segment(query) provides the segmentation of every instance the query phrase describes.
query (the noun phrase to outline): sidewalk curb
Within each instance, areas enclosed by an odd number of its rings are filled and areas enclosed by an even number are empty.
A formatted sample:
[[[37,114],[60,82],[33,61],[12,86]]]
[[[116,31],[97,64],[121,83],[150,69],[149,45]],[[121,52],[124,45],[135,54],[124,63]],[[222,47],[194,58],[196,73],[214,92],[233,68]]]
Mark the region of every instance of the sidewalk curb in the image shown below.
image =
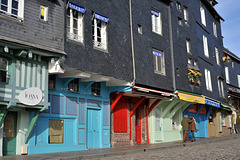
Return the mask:
[[[146,152],[155,150],[164,149],[180,147],[187,147],[195,145],[205,144],[210,143],[224,141],[226,141],[234,139],[240,139],[240,136],[238,135],[234,135],[236,136],[226,137],[220,137],[215,139],[205,138],[207,139],[202,139],[198,141],[191,143],[192,142],[187,143],[177,142],[173,144],[166,146],[160,146],[156,147],[148,148],[147,147],[142,149],[135,149],[124,151],[117,152],[103,153],[91,155],[84,155],[73,157],[65,158],[61,158],[58,160],[79,160],[86,159],[101,158],[115,156],[120,155],[124,155],[129,154],[135,152],[137,153],[142,152]]]

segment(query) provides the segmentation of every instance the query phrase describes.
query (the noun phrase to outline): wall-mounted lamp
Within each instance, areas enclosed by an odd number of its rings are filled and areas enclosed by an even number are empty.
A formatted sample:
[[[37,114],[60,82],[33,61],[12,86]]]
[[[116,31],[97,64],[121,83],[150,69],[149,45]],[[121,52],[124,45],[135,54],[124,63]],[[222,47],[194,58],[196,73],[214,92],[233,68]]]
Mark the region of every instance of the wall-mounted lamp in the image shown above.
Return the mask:
[[[33,55],[31,51],[28,53],[28,57],[30,58],[33,58]]]
[[[5,46],[4,48],[4,52],[9,53],[9,50],[8,46]]]
[[[55,59],[53,58],[51,58],[51,63],[54,64],[55,63]]]

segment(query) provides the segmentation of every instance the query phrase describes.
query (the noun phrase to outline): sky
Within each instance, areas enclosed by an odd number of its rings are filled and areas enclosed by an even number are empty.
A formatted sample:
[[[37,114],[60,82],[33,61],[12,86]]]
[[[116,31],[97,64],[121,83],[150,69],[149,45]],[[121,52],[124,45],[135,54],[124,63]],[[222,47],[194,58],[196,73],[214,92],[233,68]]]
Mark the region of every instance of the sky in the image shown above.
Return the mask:
[[[215,7],[215,8],[220,15],[225,21],[223,22],[221,26],[223,39],[223,44],[225,48],[226,48],[239,57],[240,57],[240,0],[217,0],[218,2],[218,3]]]

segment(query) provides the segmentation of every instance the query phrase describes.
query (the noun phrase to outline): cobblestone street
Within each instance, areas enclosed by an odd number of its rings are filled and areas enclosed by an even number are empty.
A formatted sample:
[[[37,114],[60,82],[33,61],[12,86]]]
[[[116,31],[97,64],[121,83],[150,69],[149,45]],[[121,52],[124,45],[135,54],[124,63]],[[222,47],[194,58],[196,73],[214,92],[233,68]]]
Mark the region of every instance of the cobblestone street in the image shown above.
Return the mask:
[[[197,144],[197,142],[190,142],[186,144],[186,146],[161,149],[158,149],[144,152],[132,153],[127,154],[123,155],[114,156],[99,158],[94,158],[94,160],[103,160],[101,159],[108,160],[112,159],[117,160],[144,160],[146,159],[151,160],[155,160],[159,159],[163,160],[184,159],[206,159],[204,160],[213,159],[221,160],[224,159],[230,159],[235,160],[240,159],[240,150],[239,152],[240,144],[240,139],[230,139],[232,140],[213,142],[211,143]],[[191,143],[196,143],[196,145],[192,144],[188,144]]]

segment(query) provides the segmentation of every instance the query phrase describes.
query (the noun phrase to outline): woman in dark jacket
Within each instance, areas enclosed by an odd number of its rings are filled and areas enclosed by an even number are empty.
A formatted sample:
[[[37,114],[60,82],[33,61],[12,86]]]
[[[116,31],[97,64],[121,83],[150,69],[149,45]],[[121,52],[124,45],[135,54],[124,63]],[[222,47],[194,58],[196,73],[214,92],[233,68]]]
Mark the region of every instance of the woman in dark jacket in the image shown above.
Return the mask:
[[[196,122],[193,116],[192,117],[191,115],[190,120],[194,120],[190,123],[189,128],[190,132],[191,130],[191,139],[192,143],[194,141],[196,141],[194,134],[194,132],[197,132],[196,127]]]

